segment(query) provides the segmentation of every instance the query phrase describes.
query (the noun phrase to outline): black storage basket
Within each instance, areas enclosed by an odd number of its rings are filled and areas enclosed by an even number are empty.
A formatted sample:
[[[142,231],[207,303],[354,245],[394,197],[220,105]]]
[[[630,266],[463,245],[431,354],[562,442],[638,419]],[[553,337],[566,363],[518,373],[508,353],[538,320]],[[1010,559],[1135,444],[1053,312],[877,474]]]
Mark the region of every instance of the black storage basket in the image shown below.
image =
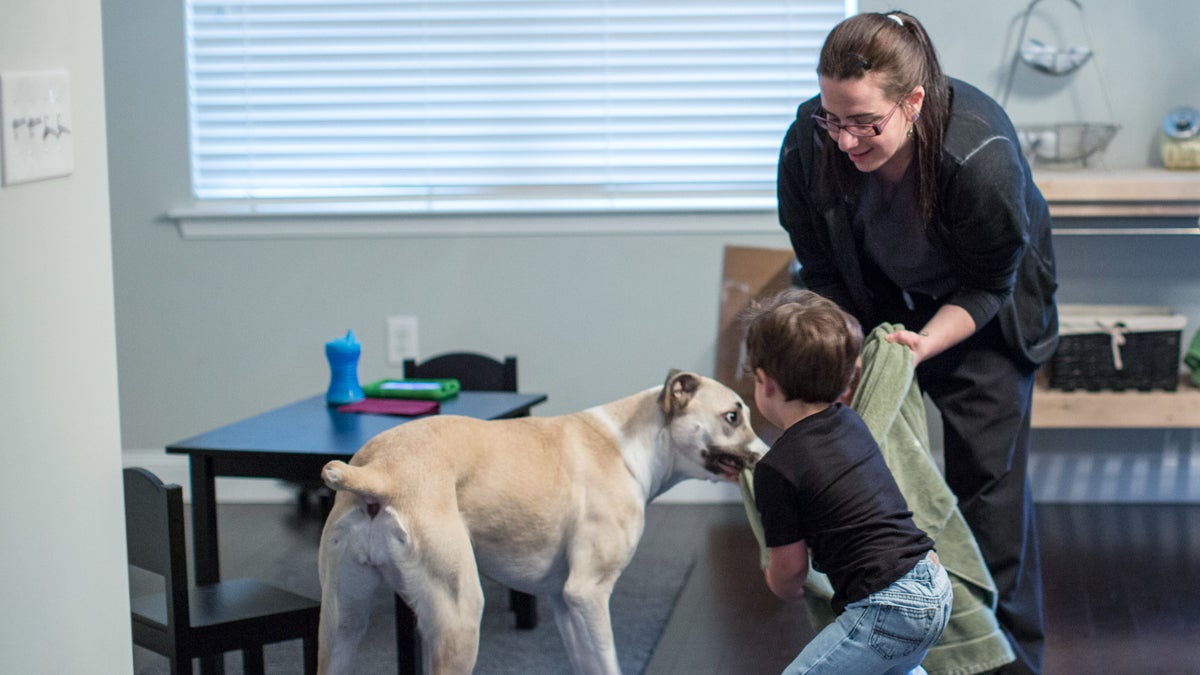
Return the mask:
[[[1187,319],[1164,308],[1119,306],[1095,306],[1065,305],[1060,308],[1061,335],[1058,349],[1047,366],[1049,386],[1054,389],[1099,391],[1106,390],[1177,390],[1180,377],[1181,333]]]

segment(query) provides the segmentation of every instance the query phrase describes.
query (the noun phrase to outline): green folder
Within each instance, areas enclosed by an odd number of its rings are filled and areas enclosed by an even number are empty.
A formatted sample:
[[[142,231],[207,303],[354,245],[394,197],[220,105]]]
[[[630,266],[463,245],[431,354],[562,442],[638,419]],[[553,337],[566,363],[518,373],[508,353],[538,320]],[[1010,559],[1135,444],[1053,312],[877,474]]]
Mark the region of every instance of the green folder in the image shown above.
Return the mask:
[[[443,400],[457,395],[461,388],[459,380],[450,378],[442,379],[399,379],[385,378],[363,386],[364,393],[367,397],[378,398],[394,398]]]

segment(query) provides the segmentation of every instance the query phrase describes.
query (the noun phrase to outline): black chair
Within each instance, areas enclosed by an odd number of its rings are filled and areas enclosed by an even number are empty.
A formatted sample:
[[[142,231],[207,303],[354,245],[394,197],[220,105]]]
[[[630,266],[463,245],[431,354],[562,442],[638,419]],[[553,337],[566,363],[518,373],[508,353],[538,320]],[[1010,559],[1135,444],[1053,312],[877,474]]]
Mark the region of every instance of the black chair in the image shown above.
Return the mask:
[[[304,673],[316,674],[320,602],[250,579],[238,579],[190,588],[188,581],[182,491],[179,485],[164,485],[153,473],[137,467],[123,470],[128,564],[162,577],[162,591],[141,595],[131,591],[132,643],[170,658],[172,674],[190,675],[193,658],[218,657],[228,651],[241,650],[246,674],[263,674],[263,644],[299,638],[303,640]]]
[[[418,364],[414,359],[406,359],[403,363],[403,373],[405,378],[453,378],[459,380],[462,390],[479,391],[517,391],[517,358],[509,355],[502,362],[488,356],[471,352],[455,352],[438,355]]]
[[[517,358],[509,355],[502,361],[475,352],[451,352],[438,355],[418,364],[414,359],[406,359],[403,363],[403,377],[408,378],[453,378],[459,380],[462,389],[474,391],[517,391]],[[536,596],[510,589],[510,606],[516,615],[517,628],[534,629],[538,621]]]

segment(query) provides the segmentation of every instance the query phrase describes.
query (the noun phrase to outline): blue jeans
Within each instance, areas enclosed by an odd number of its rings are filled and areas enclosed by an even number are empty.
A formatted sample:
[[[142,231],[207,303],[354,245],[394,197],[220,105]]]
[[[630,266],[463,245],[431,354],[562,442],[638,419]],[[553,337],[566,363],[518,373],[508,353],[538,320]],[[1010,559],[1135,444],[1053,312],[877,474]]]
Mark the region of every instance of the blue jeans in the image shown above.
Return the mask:
[[[931,557],[925,557],[909,572],[886,588],[871,595],[866,599],[849,604],[836,621],[822,630],[784,671],[784,675],[817,674],[842,675],[899,675],[917,669],[927,653],[940,637],[950,618],[952,599],[951,585],[945,569]]]

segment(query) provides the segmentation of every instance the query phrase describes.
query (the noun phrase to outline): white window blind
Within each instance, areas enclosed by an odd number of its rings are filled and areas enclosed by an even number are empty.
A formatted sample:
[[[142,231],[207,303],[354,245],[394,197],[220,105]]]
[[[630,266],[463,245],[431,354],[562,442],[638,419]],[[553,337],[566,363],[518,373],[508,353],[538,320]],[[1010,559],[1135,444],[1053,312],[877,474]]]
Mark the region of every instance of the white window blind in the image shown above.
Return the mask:
[[[404,211],[630,209],[773,208],[776,165],[782,136],[799,102],[816,92],[815,60],[826,33],[854,7],[845,0],[588,0],[528,1],[490,0],[187,0],[190,133],[193,188],[195,199],[292,202],[374,200]]]

